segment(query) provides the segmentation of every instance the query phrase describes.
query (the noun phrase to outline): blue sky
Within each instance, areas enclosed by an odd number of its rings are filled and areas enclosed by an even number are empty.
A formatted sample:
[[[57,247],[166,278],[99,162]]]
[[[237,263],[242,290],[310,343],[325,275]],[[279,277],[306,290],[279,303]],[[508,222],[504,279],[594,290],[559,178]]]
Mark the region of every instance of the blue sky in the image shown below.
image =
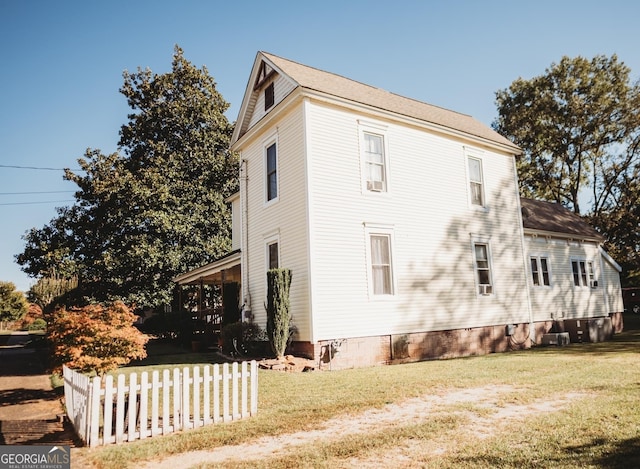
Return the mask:
[[[13,166],[44,168],[74,167],[87,148],[98,148],[104,153],[116,152],[119,127],[126,122],[128,107],[120,91],[123,71],[148,67],[158,73],[169,71],[174,44],[182,46],[187,59],[198,67],[206,66],[226,100],[232,104],[227,117],[235,121],[256,51],[262,50],[400,94],[471,115],[488,125],[496,118],[495,93],[519,77],[532,78],[565,56],[616,55],[631,68],[634,81],[640,77],[640,37],[637,31],[640,3],[623,0],[594,1],[590,0],[487,1],[455,0],[438,1],[398,0],[394,2],[370,0],[276,1],[183,1],[146,0],[72,1],[0,0],[0,51],[3,62],[0,84],[0,281],[12,281],[23,291],[33,283],[13,260],[24,248],[23,234],[31,228],[41,228],[56,216],[55,207],[73,204],[74,185],[62,180],[61,170],[9,168]]]

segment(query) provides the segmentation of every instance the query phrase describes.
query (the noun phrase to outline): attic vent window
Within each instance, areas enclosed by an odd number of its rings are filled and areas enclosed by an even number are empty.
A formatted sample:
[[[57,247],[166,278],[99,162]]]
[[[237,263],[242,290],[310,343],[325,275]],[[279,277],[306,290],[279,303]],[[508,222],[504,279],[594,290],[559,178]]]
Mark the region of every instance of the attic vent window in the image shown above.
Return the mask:
[[[274,105],[274,83],[272,82],[266,87],[264,91],[264,95],[265,111],[266,111]]]

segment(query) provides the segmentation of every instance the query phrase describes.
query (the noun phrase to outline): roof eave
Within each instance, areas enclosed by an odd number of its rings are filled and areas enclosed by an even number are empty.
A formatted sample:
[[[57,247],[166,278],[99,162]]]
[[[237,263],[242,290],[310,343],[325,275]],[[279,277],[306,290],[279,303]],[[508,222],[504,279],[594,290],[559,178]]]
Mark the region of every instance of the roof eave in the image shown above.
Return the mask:
[[[254,60],[249,77],[247,81],[246,87],[236,121],[236,125],[232,134],[231,142],[237,141],[240,137],[240,133],[242,130],[244,118],[245,117],[249,106],[250,98],[254,90],[253,84],[259,71],[260,64],[263,60],[267,60],[271,66],[272,65],[271,61],[263,55],[262,51],[258,51]]]
[[[205,265],[175,277],[171,280],[180,285],[184,285],[192,283],[202,277],[239,265],[241,261],[241,254],[240,250],[236,250],[217,260]]]
[[[474,140],[499,149],[510,154],[519,155],[523,151],[516,145],[511,143],[507,144],[488,139],[484,137],[478,136],[465,131],[456,129],[415,117],[410,116],[380,107],[345,98],[311,88],[304,87],[300,87],[306,96],[328,102],[339,103],[347,107],[360,110],[365,108],[369,113],[373,112],[385,117],[392,119],[404,121],[420,127],[427,128],[433,131],[469,140]]]
[[[453,137],[470,141],[516,156],[523,152],[516,144],[507,144],[492,140],[463,131],[455,129],[421,119],[345,98],[310,88],[298,86],[288,95],[270,112],[243,134],[238,137],[231,146],[231,151],[236,151],[242,146],[242,142],[247,140],[262,127],[281,112],[293,101],[299,98],[306,97],[319,101],[348,108],[359,111],[365,110],[384,118],[403,121],[409,124]]]
[[[233,152],[237,151],[242,148],[245,143],[258,133],[271,121],[287,110],[293,101],[294,101],[301,97],[301,92],[302,88],[298,86],[284,98],[272,109],[244,133],[238,136],[237,140],[233,140],[230,149]]]
[[[524,227],[523,231],[525,235],[530,235],[542,237],[552,237],[559,238],[567,240],[571,240],[587,242],[593,242],[599,244],[603,243],[605,239],[599,236],[597,237],[585,234],[571,233],[562,232],[536,229]]]

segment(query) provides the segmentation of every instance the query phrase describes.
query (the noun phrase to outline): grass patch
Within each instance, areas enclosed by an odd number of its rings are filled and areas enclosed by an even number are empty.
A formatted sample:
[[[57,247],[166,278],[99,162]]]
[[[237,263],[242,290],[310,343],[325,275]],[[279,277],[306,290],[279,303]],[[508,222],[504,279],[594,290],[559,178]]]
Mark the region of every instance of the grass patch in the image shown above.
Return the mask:
[[[315,430],[333,418],[361,415],[365,411],[403,402],[410,398],[447,395],[464,389],[505,387],[494,403],[498,407],[510,405],[522,406],[546,400],[553,401],[568,395],[581,395],[555,411],[531,413],[511,422],[497,422],[490,435],[482,438],[473,433],[473,415],[487,419],[493,412],[474,402],[435,409],[420,424],[401,422],[366,433],[353,433],[303,444],[277,455],[243,463],[218,464],[214,467],[341,467],[362,460],[387,461],[385,454],[395,454],[399,461],[398,466],[439,467],[640,467],[640,407],[637,403],[640,396],[640,331],[632,330],[616,336],[613,341],[595,344],[575,344],[560,348],[536,348],[532,350],[468,358],[328,372],[302,373],[259,372],[259,413],[253,418],[123,445],[80,450],[81,454],[103,468],[137,467],[142,460],[195,450],[210,450],[221,446],[248,443],[257,438]]]

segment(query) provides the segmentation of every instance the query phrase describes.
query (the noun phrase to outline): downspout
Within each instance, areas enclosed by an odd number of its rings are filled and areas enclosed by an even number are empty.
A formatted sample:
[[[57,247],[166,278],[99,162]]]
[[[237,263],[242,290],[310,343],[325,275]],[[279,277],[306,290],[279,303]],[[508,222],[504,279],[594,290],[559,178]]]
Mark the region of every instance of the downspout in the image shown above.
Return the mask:
[[[243,246],[241,246],[241,273],[243,296],[242,313],[244,317],[240,320],[252,319],[251,308],[251,298],[249,290],[249,243],[248,220],[248,161],[245,159],[241,159],[240,170],[240,177],[244,190],[241,189],[242,209],[242,223],[241,223]]]

